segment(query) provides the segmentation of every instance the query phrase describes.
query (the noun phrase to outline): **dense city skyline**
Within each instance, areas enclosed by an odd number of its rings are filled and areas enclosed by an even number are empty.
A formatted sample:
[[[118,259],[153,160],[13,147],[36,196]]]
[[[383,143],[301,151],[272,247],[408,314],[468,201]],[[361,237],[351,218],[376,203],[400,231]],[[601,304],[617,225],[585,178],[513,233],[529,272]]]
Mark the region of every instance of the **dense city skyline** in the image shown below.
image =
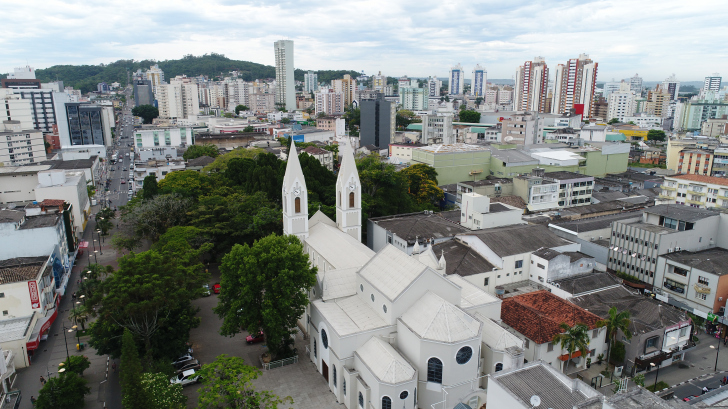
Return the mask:
[[[489,78],[513,78],[517,65],[542,55],[551,67],[586,53],[600,64],[599,81],[631,77],[637,72],[647,81],[659,81],[674,73],[681,81],[697,81],[726,65],[728,56],[715,52],[714,43],[705,39],[715,38],[714,27],[720,27],[726,13],[709,2],[643,1],[638,4],[626,1],[594,2],[561,1],[545,3],[522,1],[510,6],[492,2],[474,5],[466,2],[365,2],[353,4],[326,2],[300,4],[277,2],[234,4],[220,0],[201,7],[182,7],[176,2],[127,2],[124,6],[57,1],[45,2],[29,1],[12,5],[17,19],[8,20],[0,49],[4,56],[0,72],[12,72],[14,67],[26,65],[43,68],[59,64],[99,64],[124,59],[175,59],[187,54],[221,53],[231,58],[274,66],[272,44],[278,39],[291,39],[296,43],[296,69],[348,69],[397,76],[425,77],[431,75],[446,76],[450,67],[459,63],[468,71],[478,63],[487,69]],[[31,31],[26,24],[29,20],[37,23]]]

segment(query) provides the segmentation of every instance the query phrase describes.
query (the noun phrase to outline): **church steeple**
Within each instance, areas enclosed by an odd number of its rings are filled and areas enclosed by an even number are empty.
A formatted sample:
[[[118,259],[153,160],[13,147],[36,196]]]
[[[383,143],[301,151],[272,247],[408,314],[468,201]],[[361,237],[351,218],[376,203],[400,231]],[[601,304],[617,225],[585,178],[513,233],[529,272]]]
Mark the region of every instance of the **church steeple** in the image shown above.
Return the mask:
[[[283,180],[282,193],[283,217],[283,233],[296,235],[299,239],[304,240],[308,237],[308,209],[307,190],[305,181],[294,142],[291,141],[285,175]]]
[[[339,143],[339,154],[341,158],[341,164],[337,178],[336,187],[336,223],[339,229],[345,232],[361,242],[361,184],[355,162],[353,153],[353,149],[349,146],[348,141],[345,139]]]

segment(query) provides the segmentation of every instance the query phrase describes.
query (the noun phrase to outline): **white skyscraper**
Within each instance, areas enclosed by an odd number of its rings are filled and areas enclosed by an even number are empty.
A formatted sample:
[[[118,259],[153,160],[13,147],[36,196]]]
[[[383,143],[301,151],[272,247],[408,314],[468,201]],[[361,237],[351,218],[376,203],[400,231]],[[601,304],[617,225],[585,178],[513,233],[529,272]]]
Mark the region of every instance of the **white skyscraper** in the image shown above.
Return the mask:
[[[592,116],[593,99],[596,85],[598,67],[598,63],[591,60],[587,54],[580,54],[578,58],[569,60],[566,64],[561,64],[557,65],[554,85],[554,96],[550,112],[560,114],[568,113],[573,109],[580,114],[583,109],[583,116],[588,117]]]
[[[10,73],[7,77],[9,79],[36,79],[35,73],[35,69],[29,66],[23,67],[18,67],[14,69],[14,73]]]
[[[440,95],[440,90],[442,87],[442,81],[440,80],[435,76],[433,77],[429,77],[428,82],[428,91],[429,97],[439,97]]]
[[[283,107],[289,111],[294,111],[296,107],[295,82],[294,75],[294,44],[292,40],[279,40],[274,43],[276,78],[276,85],[275,102],[279,107]]]
[[[720,89],[722,78],[718,73],[715,73],[711,76],[705,77],[704,85],[701,91],[701,96],[704,97],[710,91],[717,93]]]
[[[638,74],[634,74],[636,75],[630,78],[630,91],[634,91],[637,96],[641,95],[642,89],[643,80],[642,79]]]
[[[634,115],[636,107],[635,98],[635,93],[630,90],[630,83],[624,81],[620,83],[621,87],[617,90],[610,93],[608,99],[608,113],[606,118],[603,119],[607,121],[616,118],[620,121],[624,121],[624,118]]]
[[[308,72],[304,74],[304,92],[314,92],[318,90],[318,78],[317,74],[312,71],[308,71]]]
[[[471,91],[471,95],[475,97],[479,97],[483,98],[485,94],[485,90],[487,79],[487,72],[484,68],[477,64],[473,70],[472,75]]]
[[[680,85],[680,81],[676,79],[675,74],[671,74],[673,75],[662,82],[662,89],[670,94],[670,100],[676,100],[678,96],[679,92]]]
[[[459,63],[458,65],[451,68],[449,78],[449,95],[462,95],[464,91],[464,72],[462,67]]]
[[[545,112],[548,92],[548,87],[549,73],[548,68],[543,57],[535,57],[533,61],[526,61],[523,66],[519,67],[516,72],[515,91],[515,109],[518,111],[528,111]]]

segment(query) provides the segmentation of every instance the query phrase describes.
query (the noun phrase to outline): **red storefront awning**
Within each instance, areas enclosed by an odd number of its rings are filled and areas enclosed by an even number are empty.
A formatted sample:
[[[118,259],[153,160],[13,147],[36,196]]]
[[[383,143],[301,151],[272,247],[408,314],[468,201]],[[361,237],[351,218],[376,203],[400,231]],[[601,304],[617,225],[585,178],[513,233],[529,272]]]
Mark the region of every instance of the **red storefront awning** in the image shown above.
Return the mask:
[[[34,350],[38,348],[41,336],[44,332],[48,330],[57,317],[58,308],[54,308],[51,314],[37,320],[34,328],[26,345],[27,350]]]
[[[79,248],[88,248],[89,246],[89,242],[87,241],[81,241],[79,244]]]
[[[26,344],[26,349],[29,351],[37,349],[39,345],[40,339],[40,334],[39,332],[34,340],[29,340]],[[35,335],[37,334],[32,334]]]
[[[581,351],[577,350],[571,355],[571,359],[580,357],[581,355]],[[557,358],[563,361],[567,361],[569,359],[568,357],[568,353],[560,356]]]

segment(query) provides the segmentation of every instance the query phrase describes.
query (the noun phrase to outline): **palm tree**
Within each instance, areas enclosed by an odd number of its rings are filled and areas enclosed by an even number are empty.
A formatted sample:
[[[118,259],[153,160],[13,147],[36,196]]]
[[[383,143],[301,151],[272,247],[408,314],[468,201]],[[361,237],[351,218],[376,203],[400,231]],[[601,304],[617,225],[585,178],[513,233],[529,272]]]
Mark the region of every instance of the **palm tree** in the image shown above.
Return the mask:
[[[621,331],[628,340],[633,336],[629,328],[630,322],[630,313],[627,311],[618,312],[617,307],[611,307],[607,314],[609,314],[608,318],[601,320],[596,323],[597,326],[603,326],[607,328],[608,344],[608,348],[606,360],[607,360],[607,368],[609,365],[611,348],[616,339],[618,332]]]
[[[82,330],[85,330],[85,323],[90,319],[90,315],[87,309],[83,306],[79,306],[73,309],[72,309],[68,317],[69,321],[75,322],[76,324],[81,326]]]
[[[553,343],[559,343],[562,350],[566,349],[569,357],[564,368],[565,373],[570,360],[575,351],[580,351],[582,356],[585,357],[589,351],[589,328],[584,324],[577,324],[571,327],[565,323],[561,323],[560,328],[564,331],[560,334],[556,334],[553,339]]]

